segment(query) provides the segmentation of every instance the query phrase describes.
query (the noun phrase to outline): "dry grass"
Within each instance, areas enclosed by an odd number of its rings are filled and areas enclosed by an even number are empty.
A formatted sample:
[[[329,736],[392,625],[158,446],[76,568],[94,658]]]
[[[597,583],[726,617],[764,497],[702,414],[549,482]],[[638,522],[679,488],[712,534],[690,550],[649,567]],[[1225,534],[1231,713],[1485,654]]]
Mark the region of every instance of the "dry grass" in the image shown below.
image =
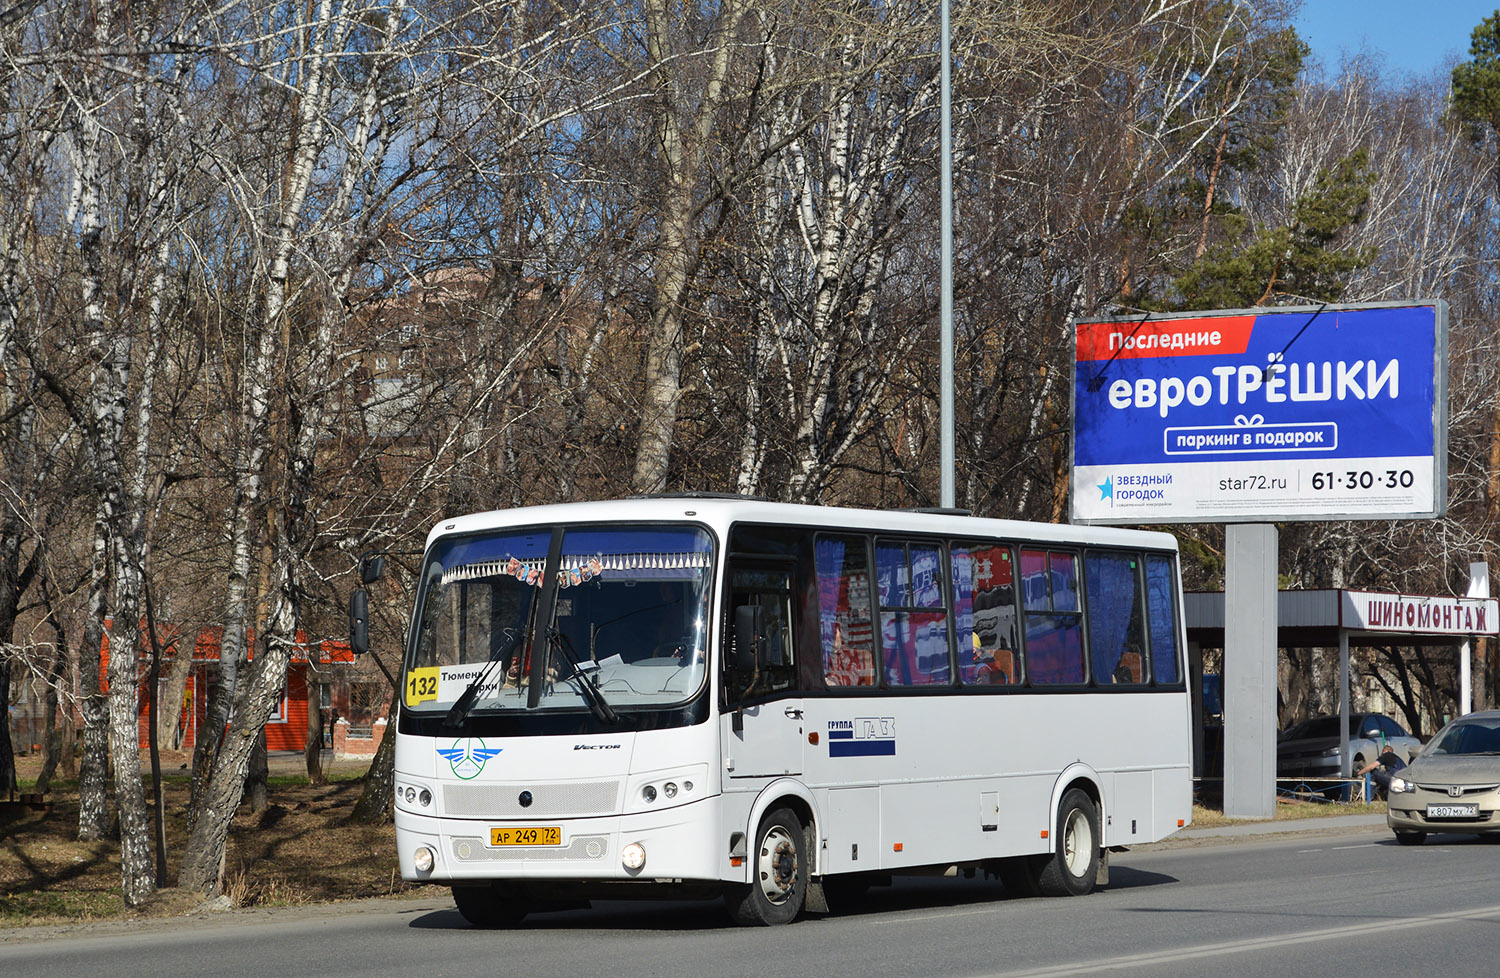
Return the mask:
[[[1272,821],[1294,820],[1352,815],[1384,815],[1387,810],[1384,802],[1322,803],[1285,798],[1278,798]],[[1194,804],[1192,828],[1212,828],[1265,820],[1252,820],[1225,817],[1221,809]]]
[[[357,774],[335,772],[334,782],[311,786],[305,776],[272,775],[267,809],[257,813],[242,805],[232,823],[226,856],[224,893],[238,906],[286,906],[354,899],[416,891],[398,878],[393,826],[352,825],[347,816],[363,788]],[[128,910],[123,905],[117,841],[78,842],[78,808],[75,785],[63,782],[48,797],[50,812],[11,808],[0,813],[0,927],[190,913],[201,905],[202,898],[167,887],[140,909]],[[186,839],[184,820],[188,791],[186,775],[173,775],[165,785],[168,884],[175,882],[177,861]],[[23,791],[27,790],[26,769],[21,767]]]

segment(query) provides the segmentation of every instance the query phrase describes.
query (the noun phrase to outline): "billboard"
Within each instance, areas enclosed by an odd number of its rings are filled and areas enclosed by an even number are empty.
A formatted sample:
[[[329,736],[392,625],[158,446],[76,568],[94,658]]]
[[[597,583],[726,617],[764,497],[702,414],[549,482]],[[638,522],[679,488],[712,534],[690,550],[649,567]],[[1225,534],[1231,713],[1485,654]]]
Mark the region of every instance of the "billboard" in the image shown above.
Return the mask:
[[[1442,515],[1446,501],[1446,303],[1439,301],[1250,310],[1075,323],[1074,429],[1070,514],[1075,523],[1254,522],[1431,517]]]

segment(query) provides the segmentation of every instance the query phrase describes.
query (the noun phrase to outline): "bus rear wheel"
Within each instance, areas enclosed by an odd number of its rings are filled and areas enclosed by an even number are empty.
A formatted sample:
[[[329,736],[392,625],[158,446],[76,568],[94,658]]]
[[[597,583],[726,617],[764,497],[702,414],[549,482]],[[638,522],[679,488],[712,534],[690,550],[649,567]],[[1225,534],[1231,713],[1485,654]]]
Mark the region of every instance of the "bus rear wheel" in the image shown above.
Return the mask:
[[[789,924],[801,911],[806,895],[809,877],[807,834],[798,816],[788,808],[777,808],[762,819],[756,834],[756,845],[751,854],[751,880],[749,884],[732,888],[725,896],[727,906],[735,920],[742,925],[757,926]]]
[[[1037,888],[1045,896],[1077,896],[1087,894],[1092,890],[1098,873],[1100,836],[1098,811],[1091,798],[1082,790],[1074,788],[1064,794],[1059,807],[1056,835],[1056,849],[1050,857],[1046,857],[1037,876]]]
[[[526,915],[527,911],[518,901],[502,898],[493,885],[452,886],[452,894],[458,911],[472,926],[490,929],[512,926],[520,922]]]

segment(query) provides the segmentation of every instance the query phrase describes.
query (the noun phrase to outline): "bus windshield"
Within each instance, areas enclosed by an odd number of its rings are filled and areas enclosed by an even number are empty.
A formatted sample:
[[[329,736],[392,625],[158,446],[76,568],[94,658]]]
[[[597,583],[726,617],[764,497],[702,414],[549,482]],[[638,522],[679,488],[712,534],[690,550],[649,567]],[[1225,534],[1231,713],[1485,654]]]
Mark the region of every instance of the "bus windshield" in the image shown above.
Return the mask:
[[[471,686],[478,686],[461,713],[526,711],[530,699],[546,710],[587,710],[595,690],[614,710],[679,705],[697,692],[705,679],[713,543],[706,531],[696,527],[614,526],[566,528],[557,569],[547,567],[550,527],[438,540],[428,553],[417,630],[403,683],[405,710],[424,713],[448,711]],[[551,627],[535,629],[550,572],[558,575]],[[544,658],[540,697],[529,696],[533,667],[528,654]]]

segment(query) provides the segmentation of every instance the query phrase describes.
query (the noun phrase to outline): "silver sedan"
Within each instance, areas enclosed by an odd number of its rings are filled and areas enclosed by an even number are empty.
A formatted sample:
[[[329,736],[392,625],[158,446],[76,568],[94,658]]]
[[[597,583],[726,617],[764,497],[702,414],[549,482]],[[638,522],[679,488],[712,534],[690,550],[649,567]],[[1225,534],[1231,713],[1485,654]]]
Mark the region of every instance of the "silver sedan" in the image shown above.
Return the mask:
[[[1420,845],[1429,833],[1500,834],[1500,709],[1470,714],[1452,721],[1434,736],[1409,766],[1394,775],[1388,795],[1388,825],[1402,845]]]

